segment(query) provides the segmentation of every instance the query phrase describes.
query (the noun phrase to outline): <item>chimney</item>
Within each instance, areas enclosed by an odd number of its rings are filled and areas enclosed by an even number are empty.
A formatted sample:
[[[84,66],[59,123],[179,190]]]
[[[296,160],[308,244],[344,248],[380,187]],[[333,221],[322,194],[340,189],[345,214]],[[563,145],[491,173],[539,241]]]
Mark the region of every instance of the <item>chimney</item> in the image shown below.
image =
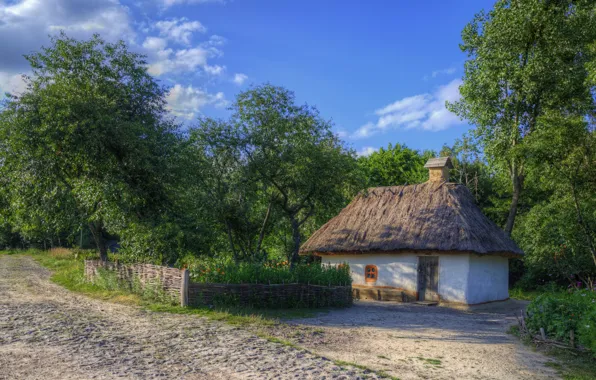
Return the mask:
[[[429,169],[429,182],[449,182],[449,169],[454,168],[449,157],[440,157],[438,158],[432,158],[428,160],[424,167]]]

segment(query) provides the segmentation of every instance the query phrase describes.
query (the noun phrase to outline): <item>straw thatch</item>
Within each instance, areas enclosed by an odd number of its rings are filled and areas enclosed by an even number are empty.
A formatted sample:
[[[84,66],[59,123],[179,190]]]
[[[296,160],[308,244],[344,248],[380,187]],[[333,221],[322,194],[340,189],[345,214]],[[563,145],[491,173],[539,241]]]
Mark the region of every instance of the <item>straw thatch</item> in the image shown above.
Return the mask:
[[[422,184],[402,186],[372,188],[360,194],[336,216],[314,233],[301,249],[302,253],[315,253],[326,254],[379,252],[393,253],[403,251],[449,251],[449,253],[466,253],[495,254],[513,256],[524,254],[505,233],[484,215],[476,205],[472,195],[465,186],[451,183],[426,182]]]

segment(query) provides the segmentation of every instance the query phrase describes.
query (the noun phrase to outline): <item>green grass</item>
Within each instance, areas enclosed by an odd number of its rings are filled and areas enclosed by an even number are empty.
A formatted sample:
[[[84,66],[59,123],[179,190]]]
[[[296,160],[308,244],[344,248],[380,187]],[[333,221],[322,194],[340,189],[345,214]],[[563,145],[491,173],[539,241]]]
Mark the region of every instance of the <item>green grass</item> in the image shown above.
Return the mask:
[[[545,292],[546,291],[534,290],[524,290],[520,288],[516,287],[509,290],[509,292],[510,298],[518,300],[524,300],[531,301],[533,300],[537,297]]]
[[[82,260],[75,260],[72,255],[67,252],[56,253],[33,250],[22,253],[30,255],[43,266],[52,271],[51,281],[60,285],[71,291],[84,294],[89,297],[117,303],[140,306],[148,310],[156,312],[164,312],[180,314],[190,314],[224,322],[237,326],[255,325],[260,326],[270,326],[280,322],[280,320],[298,318],[306,318],[314,316],[319,310],[315,311],[308,309],[274,309],[224,308],[192,307],[185,308],[158,301],[130,291],[108,281],[100,284],[93,284],[85,281],[83,273],[84,269],[84,264]]]
[[[592,380],[596,379],[596,359],[590,353],[582,352],[572,352],[568,350],[556,348],[551,348],[544,351],[546,354],[556,359],[558,362],[547,362],[546,365],[555,368],[564,380]]]
[[[31,256],[43,266],[52,271],[51,281],[71,291],[83,294],[89,297],[115,303],[137,306],[155,312],[163,312],[198,316],[240,327],[250,327],[251,331],[258,336],[271,342],[308,352],[316,356],[320,356],[299,346],[292,342],[266,333],[268,327],[273,327],[284,319],[307,318],[322,312],[328,312],[329,309],[318,310],[306,309],[273,309],[269,310],[232,308],[223,309],[202,307],[182,307],[155,301],[140,294],[134,293],[119,286],[117,282],[109,279],[98,284],[88,283],[84,278],[84,266],[83,257],[90,257],[84,254],[76,259],[71,251],[61,249],[52,251],[29,250],[25,251],[0,251],[0,255],[5,254],[23,254]],[[351,366],[369,371],[383,378],[399,380],[383,371],[372,369],[356,363],[341,361],[332,361],[340,367]],[[318,333],[324,333],[322,329],[314,330]]]
[[[418,357],[416,358],[422,361],[426,364],[438,366],[442,364],[442,361],[438,359],[426,358],[420,357]]]
[[[543,353],[557,360],[546,362],[545,365],[555,369],[564,380],[592,380],[596,379],[596,359],[589,352],[580,352],[557,348],[539,348],[534,344],[529,336],[520,334],[519,326],[515,325],[510,327],[508,333],[519,337],[525,344],[533,347]]]
[[[376,373],[379,377],[383,378],[387,378],[393,380],[399,380],[399,378],[392,376],[381,370],[375,370],[370,368],[366,366],[351,362],[344,361],[338,360],[333,360],[334,364],[335,364],[341,368],[348,366],[356,367],[357,368],[374,373]]]

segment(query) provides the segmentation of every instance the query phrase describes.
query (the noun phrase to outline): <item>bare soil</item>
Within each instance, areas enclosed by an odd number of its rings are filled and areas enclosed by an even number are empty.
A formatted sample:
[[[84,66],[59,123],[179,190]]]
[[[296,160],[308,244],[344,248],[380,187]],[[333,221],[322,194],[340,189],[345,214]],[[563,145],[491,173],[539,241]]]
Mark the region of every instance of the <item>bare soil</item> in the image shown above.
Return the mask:
[[[30,257],[2,255],[0,259],[0,379],[108,379],[117,378],[140,379],[152,378],[201,379],[343,379],[379,378],[373,373],[349,366],[337,366],[331,361],[308,352],[261,339],[248,331],[195,316],[148,312],[140,308],[103,302],[72,293],[50,282],[48,271],[41,267]]]
[[[291,321],[289,326],[278,326],[271,333],[279,335],[321,355],[335,359],[361,364],[373,369],[380,370],[401,379],[498,379],[505,380],[528,379],[550,379],[559,378],[555,368],[544,364],[553,359],[533,351],[507,332],[511,325],[517,323],[515,316],[526,306],[526,302],[510,300],[461,310],[450,308],[372,301],[359,301],[351,308],[321,313],[318,317]]]

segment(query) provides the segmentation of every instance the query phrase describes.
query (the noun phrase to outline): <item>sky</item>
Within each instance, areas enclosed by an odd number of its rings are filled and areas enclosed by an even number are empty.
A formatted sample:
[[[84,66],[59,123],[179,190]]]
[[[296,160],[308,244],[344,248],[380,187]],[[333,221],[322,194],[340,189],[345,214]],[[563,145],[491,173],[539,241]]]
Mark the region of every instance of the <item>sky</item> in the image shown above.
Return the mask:
[[[445,101],[457,101],[466,57],[459,49],[462,28],[482,9],[491,10],[494,0],[421,1],[387,0],[364,1],[310,0],[0,0],[0,92],[20,93],[25,89],[20,75],[31,72],[23,55],[49,44],[49,36],[63,30],[71,37],[85,39],[98,32],[107,41],[124,40],[132,50],[147,55],[148,71],[170,89],[167,98],[169,111],[182,123],[189,126],[198,116],[226,117],[237,93],[258,84],[269,83],[294,91],[298,102],[316,106],[324,118],[332,120],[337,134],[362,156],[391,144],[404,144],[413,149],[438,151],[445,144],[450,145],[472,127],[445,109]]]

